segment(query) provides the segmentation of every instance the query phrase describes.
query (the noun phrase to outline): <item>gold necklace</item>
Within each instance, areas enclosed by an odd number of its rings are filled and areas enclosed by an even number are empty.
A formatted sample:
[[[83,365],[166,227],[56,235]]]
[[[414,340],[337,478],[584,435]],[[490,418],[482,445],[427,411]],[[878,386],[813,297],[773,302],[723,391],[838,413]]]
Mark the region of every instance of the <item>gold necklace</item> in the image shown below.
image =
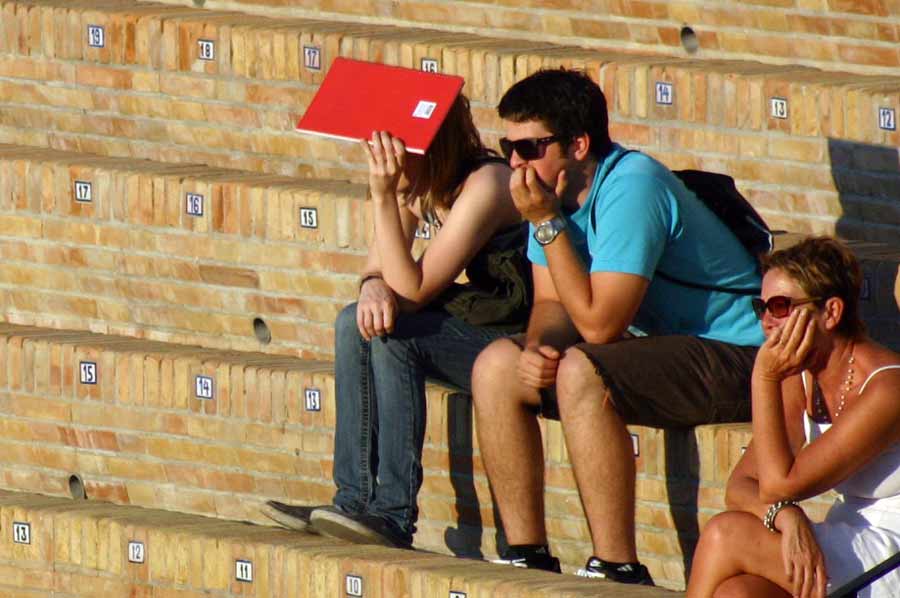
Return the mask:
[[[848,369],[846,377],[842,386],[839,404],[834,416],[835,420],[839,416],[844,408],[847,395],[853,384],[854,371],[853,364],[856,362],[853,354],[854,346],[851,342],[850,355],[848,362]]]
[[[854,368],[855,358],[853,353],[855,345],[851,344],[850,351],[850,356],[848,360],[848,369],[845,378],[840,387],[839,403],[833,418],[829,412],[818,382],[814,380],[814,397],[815,401],[814,410],[814,418],[818,421],[823,421],[830,422],[837,418],[842,412],[845,406],[847,396],[850,390],[853,386],[853,381],[855,372]]]

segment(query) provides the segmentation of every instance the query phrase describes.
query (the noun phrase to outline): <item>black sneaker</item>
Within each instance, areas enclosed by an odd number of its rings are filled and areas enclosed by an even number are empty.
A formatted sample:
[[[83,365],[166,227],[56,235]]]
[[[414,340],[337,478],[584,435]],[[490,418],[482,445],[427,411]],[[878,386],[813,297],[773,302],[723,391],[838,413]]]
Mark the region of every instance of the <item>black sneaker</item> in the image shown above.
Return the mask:
[[[412,535],[402,532],[398,527],[388,520],[379,516],[370,514],[348,514],[336,509],[318,509],[313,511],[310,521],[312,526],[323,535],[361,544],[375,544],[398,548],[409,549],[412,545]]]
[[[561,573],[560,563],[558,559],[550,554],[549,549],[545,546],[509,546],[507,550],[501,555],[501,558],[491,561],[491,563],[509,565],[516,567],[542,570],[557,573]]]
[[[267,501],[262,508],[263,514],[286,528],[299,531],[304,531],[315,533],[317,532],[310,524],[311,515],[313,511],[321,509],[338,509],[331,505],[317,505],[313,506],[291,505],[275,501]]]
[[[576,575],[582,577],[606,579],[620,583],[652,586],[655,585],[646,567],[639,563],[610,563],[591,555],[583,569],[577,570]]]

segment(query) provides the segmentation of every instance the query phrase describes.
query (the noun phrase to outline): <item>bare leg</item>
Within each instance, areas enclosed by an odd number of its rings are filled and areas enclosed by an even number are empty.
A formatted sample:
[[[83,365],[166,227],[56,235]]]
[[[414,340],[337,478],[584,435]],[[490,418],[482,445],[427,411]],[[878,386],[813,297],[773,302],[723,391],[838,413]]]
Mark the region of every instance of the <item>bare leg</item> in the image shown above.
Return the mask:
[[[540,404],[539,393],[520,384],[516,370],[521,348],[510,339],[501,339],[488,346],[479,356],[473,369],[472,386],[479,443],[482,459],[497,502],[509,544],[547,544],[544,518],[544,468],[541,435],[534,409]]]
[[[716,590],[712,598],[790,598],[790,593],[786,592],[776,584],[762,577],[746,574],[733,577],[725,580]]]
[[[634,523],[635,497],[635,468],[631,439],[624,422],[613,407],[608,390],[596,373],[593,365],[581,350],[569,349],[560,363],[557,380],[557,393],[562,423],[569,453],[582,502],[591,532],[594,554],[604,560],[616,562],[637,562]]]
[[[696,550],[687,590],[687,598],[718,598],[747,596],[776,597],[790,596],[790,583],[785,572],[781,556],[781,535],[768,532],[757,517],[745,512],[730,511],[716,516],[705,526]]]

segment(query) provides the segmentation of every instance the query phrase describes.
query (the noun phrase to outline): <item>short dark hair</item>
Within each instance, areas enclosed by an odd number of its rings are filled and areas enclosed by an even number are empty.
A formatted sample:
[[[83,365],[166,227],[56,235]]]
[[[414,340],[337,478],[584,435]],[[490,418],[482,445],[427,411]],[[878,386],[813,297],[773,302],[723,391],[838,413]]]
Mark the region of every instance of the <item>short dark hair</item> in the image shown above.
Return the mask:
[[[590,139],[590,153],[598,160],[609,152],[611,144],[608,128],[608,113],[606,99],[600,87],[584,72],[560,68],[541,70],[516,83],[506,91],[498,106],[499,116],[505,120],[519,123],[533,120],[542,122],[553,134],[570,138],[586,133]]]
[[[865,332],[865,327],[860,317],[859,302],[862,283],[862,274],[858,260],[844,243],[832,237],[822,236],[808,238],[794,245],[761,257],[763,273],[776,269],[781,270],[797,283],[810,297],[820,297],[816,304],[823,305],[827,298],[838,297],[844,301],[844,311],[836,331],[850,338],[857,337]]]

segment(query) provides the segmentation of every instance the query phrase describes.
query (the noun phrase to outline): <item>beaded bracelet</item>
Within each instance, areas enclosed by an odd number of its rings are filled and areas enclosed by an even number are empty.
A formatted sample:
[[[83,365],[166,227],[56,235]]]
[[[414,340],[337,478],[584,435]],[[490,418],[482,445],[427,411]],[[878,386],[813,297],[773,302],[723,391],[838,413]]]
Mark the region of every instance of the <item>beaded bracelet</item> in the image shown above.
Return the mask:
[[[797,506],[796,502],[789,499],[780,500],[769,507],[765,515],[763,522],[765,527],[770,531],[774,533],[778,531],[774,524],[778,513],[783,509],[790,506]]]

